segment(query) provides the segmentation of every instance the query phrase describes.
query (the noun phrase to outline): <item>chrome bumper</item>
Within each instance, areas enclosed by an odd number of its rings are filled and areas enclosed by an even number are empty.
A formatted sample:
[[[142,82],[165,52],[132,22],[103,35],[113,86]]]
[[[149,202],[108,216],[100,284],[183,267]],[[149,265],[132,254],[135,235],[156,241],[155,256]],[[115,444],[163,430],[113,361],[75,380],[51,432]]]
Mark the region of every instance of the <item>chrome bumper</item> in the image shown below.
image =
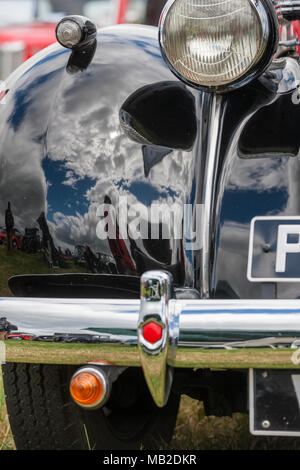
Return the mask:
[[[296,354],[300,337],[300,300],[177,300],[173,298],[172,277],[166,272],[154,271],[143,274],[141,281],[141,300],[60,299],[0,298],[0,336],[8,338],[17,334],[30,336],[31,340],[6,339],[5,344],[7,362],[14,362],[70,364],[98,363],[122,366],[142,366],[150,390],[154,399],[159,406],[163,406],[168,397],[174,368],[211,368],[215,369],[250,368],[299,368]],[[156,337],[148,336],[154,330]]]

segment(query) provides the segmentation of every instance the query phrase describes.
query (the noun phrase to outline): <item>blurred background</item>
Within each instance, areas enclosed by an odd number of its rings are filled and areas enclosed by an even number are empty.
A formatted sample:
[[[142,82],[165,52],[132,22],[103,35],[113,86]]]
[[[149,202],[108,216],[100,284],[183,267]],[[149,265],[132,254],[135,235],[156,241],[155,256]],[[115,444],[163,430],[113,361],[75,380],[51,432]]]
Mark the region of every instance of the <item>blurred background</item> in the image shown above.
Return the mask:
[[[55,42],[55,28],[58,21],[64,16],[72,14],[79,14],[90,18],[100,27],[126,23],[137,23],[157,26],[161,12],[166,0],[0,0],[0,80],[4,80],[23,62],[39,51]]]

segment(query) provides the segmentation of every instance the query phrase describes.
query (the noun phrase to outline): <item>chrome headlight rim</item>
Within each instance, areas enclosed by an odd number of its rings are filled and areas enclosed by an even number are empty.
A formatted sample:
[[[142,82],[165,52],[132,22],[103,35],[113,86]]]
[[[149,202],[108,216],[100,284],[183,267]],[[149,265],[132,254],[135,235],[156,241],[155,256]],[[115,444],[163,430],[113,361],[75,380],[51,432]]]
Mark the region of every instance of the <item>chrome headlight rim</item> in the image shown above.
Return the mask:
[[[198,89],[208,92],[223,93],[235,90],[244,86],[262,75],[271,63],[278,47],[279,39],[279,27],[278,18],[272,0],[248,0],[254,7],[260,19],[262,28],[262,47],[255,61],[247,71],[240,77],[230,83],[218,86],[210,86],[198,84],[188,79],[177,70],[169,59],[164,43],[164,35],[166,19],[171,8],[177,0],[168,0],[162,12],[159,23],[159,42],[162,56],[172,73],[183,82],[192,87]]]

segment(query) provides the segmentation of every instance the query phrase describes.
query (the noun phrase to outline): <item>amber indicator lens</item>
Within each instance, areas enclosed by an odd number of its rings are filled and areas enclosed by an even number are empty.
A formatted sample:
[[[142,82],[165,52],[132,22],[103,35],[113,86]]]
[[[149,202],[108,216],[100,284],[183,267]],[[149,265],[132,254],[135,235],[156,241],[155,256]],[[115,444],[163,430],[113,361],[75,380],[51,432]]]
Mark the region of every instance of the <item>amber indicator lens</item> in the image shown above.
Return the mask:
[[[104,386],[103,382],[98,374],[88,371],[82,371],[73,377],[70,384],[70,392],[72,397],[79,405],[86,406],[91,406],[96,405],[102,401],[104,393]]]

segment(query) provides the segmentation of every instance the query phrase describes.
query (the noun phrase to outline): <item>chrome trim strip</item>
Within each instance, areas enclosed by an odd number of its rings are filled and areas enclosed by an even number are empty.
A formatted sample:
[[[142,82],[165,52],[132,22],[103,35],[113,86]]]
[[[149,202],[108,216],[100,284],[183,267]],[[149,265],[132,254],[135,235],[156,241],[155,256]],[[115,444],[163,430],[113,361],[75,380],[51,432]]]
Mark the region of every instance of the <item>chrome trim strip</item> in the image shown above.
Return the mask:
[[[202,204],[203,204],[202,237],[203,248],[202,251],[200,271],[200,292],[202,298],[209,298],[210,294],[210,280],[211,270],[210,263],[212,258],[211,253],[213,218],[215,213],[214,209],[214,205],[216,194],[216,178],[219,161],[219,150],[221,131],[223,123],[223,117],[224,101],[221,95],[214,94],[212,98],[212,103],[210,109],[209,123],[208,146],[205,168],[204,185]]]
[[[282,15],[294,13],[299,14],[300,10],[300,1],[294,0],[277,0],[275,4],[275,8],[277,12],[278,15]]]
[[[300,68],[298,60],[294,58],[290,57],[282,57],[284,58],[275,59],[272,63],[268,70],[262,77],[264,86],[269,87],[270,90],[274,92],[274,84],[277,89],[276,92],[278,94],[284,94],[289,93],[297,89],[300,81]],[[283,42],[280,45],[285,46]]]
[[[279,1],[281,0],[277,1],[277,6],[276,4],[275,8],[287,7],[289,6],[291,7],[300,6],[300,1],[294,0],[289,0]]]

